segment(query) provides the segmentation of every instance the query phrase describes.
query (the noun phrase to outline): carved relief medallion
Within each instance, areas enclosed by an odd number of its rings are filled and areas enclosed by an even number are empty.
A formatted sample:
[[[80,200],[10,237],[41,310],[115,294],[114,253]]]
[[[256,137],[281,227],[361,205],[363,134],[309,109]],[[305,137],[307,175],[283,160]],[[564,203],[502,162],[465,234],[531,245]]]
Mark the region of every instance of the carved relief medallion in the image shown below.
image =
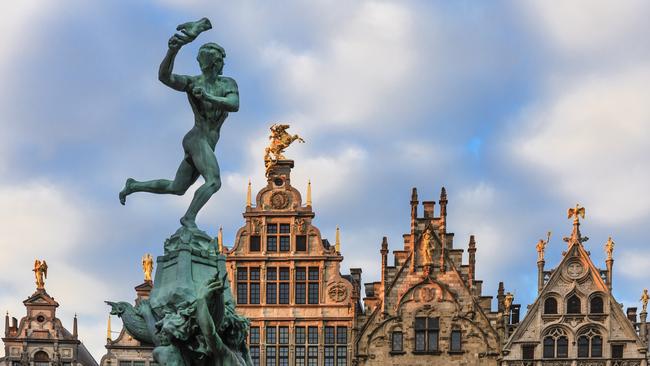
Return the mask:
[[[285,192],[281,191],[277,191],[272,194],[270,198],[270,201],[272,208],[277,209],[284,209],[288,207],[290,200],[289,195]]]
[[[576,279],[580,277],[584,272],[584,268],[582,264],[578,262],[572,262],[567,266],[567,270],[566,271],[568,276],[572,279]]]
[[[342,302],[346,300],[348,296],[348,292],[346,287],[341,282],[337,282],[337,283],[332,284],[328,290],[328,295],[331,300],[335,302]]]
[[[430,302],[435,299],[435,289],[434,289],[430,287],[425,287],[420,290],[420,297],[421,301],[426,302]]]

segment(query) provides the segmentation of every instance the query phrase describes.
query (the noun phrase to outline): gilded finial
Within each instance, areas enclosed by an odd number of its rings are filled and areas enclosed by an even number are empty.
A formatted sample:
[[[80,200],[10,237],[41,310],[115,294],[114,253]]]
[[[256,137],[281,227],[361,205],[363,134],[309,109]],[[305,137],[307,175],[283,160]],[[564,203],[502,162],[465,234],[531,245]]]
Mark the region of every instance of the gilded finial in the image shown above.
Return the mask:
[[[604,248],[607,255],[607,260],[612,260],[613,258],[613,253],[615,245],[614,241],[612,240],[611,236],[610,236],[605,244]]]
[[[340,230],[338,226],[336,228],[335,245],[335,251],[338,253],[340,253]]]
[[[309,178],[308,182],[307,191],[307,200],[306,202],[307,206],[312,206],[312,197],[311,182]]]
[[[648,289],[647,288],[643,290],[643,291],[641,299],[640,299],[642,303],[642,312],[646,313],[647,311],[647,307],[650,296],[648,293]]]
[[[45,279],[47,278],[47,271],[48,267],[45,260],[40,260],[36,259],[34,263],[34,267],[32,271],[34,272],[35,276],[37,290],[44,290]]]
[[[579,224],[579,216],[583,218],[584,220],[585,216],[585,208],[581,206],[578,204],[576,204],[575,208],[569,208],[568,211],[568,218],[574,217],[574,225]]]
[[[151,254],[147,253],[142,257],[142,268],[144,275],[144,281],[147,282],[152,282],[153,264],[153,258]]]
[[[251,183],[251,182],[250,178],[248,181],[247,191],[246,206],[247,207],[251,207],[252,203]]]
[[[507,292],[504,299],[504,305],[506,313],[509,313],[509,311],[514,300],[514,296],[512,293],[508,292]]]
[[[217,240],[219,253],[223,253],[223,230],[221,226],[219,229]]]
[[[540,239],[536,246],[536,249],[538,253],[538,262],[544,261],[545,249],[550,240],[551,232],[552,231],[548,231],[547,234],[547,240],[545,241],[542,239]]]
[[[107,331],[106,338],[107,342],[111,342],[112,340],[111,321],[111,317],[112,316],[108,315],[107,326]]]

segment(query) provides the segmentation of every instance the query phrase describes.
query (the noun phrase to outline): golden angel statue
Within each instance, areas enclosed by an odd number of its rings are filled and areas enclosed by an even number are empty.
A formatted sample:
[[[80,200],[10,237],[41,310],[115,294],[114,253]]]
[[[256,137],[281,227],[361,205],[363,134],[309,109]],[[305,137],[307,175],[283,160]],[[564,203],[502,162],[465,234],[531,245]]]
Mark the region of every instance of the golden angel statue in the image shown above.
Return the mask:
[[[648,293],[648,289],[647,288],[643,290],[643,293],[641,299],[640,299],[642,303],[642,312],[647,312],[647,307],[650,296]]]
[[[142,267],[144,274],[144,278],[145,282],[152,282],[152,277],[151,277],[153,270],[153,257],[148,253],[142,257]]]
[[[44,288],[44,282],[47,277],[47,271],[48,267],[46,262],[45,260],[39,261],[41,260],[36,259],[34,265],[33,272],[35,273],[36,285],[38,290],[43,290]]]
[[[605,251],[607,255],[607,259],[610,260],[612,259],[615,245],[615,244],[610,236],[605,244]]]
[[[433,258],[434,254],[435,246],[433,235],[431,228],[430,227],[425,230],[422,236],[422,254],[424,259],[422,264],[425,266],[429,266],[433,265]]]
[[[271,133],[269,137],[270,142],[269,146],[265,148],[265,153],[264,158],[267,176],[272,168],[278,160],[283,160],[286,158],[283,154],[284,150],[292,143],[297,140],[302,143],[306,142],[298,134],[292,135],[287,132],[287,128],[291,127],[287,124],[273,124],[270,128]]]
[[[538,255],[538,262],[540,261],[544,261],[545,249],[550,240],[551,232],[549,232],[551,231],[547,232],[547,240],[545,241],[542,239],[540,239],[536,246],[536,248]]]

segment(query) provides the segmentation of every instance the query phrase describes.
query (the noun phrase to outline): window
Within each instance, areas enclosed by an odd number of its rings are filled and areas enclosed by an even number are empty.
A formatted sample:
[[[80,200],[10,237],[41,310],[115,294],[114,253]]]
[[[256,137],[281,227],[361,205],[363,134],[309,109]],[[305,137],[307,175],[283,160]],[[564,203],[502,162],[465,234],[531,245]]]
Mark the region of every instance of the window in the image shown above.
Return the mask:
[[[557,308],[557,300],[554,298],[550,297],[545,300],[544,307],[544,314],[556,314],[558,313]]]
[[[319,304],[319,267],[309,267],[308,270],[308,304]]]
[[[347,366],[347,327],[341,326],[336,327],[336,344],[337,342],[336,351],[336,366]]]
[[[131,361],[120,360],[119,363],[118,361],[119,366],[131,366]]]
[[[308,331],[307,338],[309,346],[308,347],[308,352],[307,359],[308,363],[307,366],[317,366],[318,362],[318,345],[319,339],[318,332],[318,328],[314,326],[311,326],[307,328]]]
[[[567,314],[580,314],[581,312],[581,302],[578,296],[576,295],[572,295],[567,301]]]
[[[297,267],[295,271],[295,304],[305,304],[307,295],[306,292],[306,282],[307,278],[306,273],[306,267]]]
[[[260,304],[260,267],[250,268],[249,271],[249,302],[251,304]]]
[[[237,304],[260,304],[260,271],[259,267],[253,267],[249,268],[245,267],[239,267],[237,270]]]
[[[547,332],[544,338],[543,345],[543,358],[568,358],[568,338],[565,331],[560,328],[554,328]]]
[[[249,251],[252,252],[259,252],[261,249],[261,245],[260,236],[258,235],[252,235],[250,236],[249,237]]]
[[[522,345],[522,359],[525,360],[533,360],[535,355],[535,345]]]
[[[267,252],[277,252],[279,248],[279,252],[288,252],[290,249],[290,224],[282,224],[272,223],[267,225]]]
[[[289,288],[290,282],[289,268],[285,267],[280,267],[279,270],[279,304],[289,304]]]
[[[268,267],[267,270],[266,299],[266,304],[289,304],[289,268],[285,267]]]
[[[295,357],[294,366],[306,366],[306,349],[305,345],[306,341],[306,329],[303,325],[302,327],[294,327],[294,340],[296,345],[295,352]]]
[[[611,350],[612,358],[615,359],[619,359],[623,358],[624,345],[620,344],[614,344],[613,346],[612,344]]]
[[[251,357],[254,366],[260,366],[260,327],[250,327],[249,336],[249,350]]]
[[[461,330],[456,329],[451,331],[451,340],[450,351],[455,352],[460,352],[462,349],[461,335],[462,336]]]
[[[335,342],[335,328],[331,326],[326,326],[324,329],[324,345],[325,343],[324,352],[324,366],[334,366]]]
[[[267,353],[266,358],[267,366],[271,365],[282,366],[288,366],[289,362],[289,350],[288,346],[289,340],[289,328],[286,326],[281,326],[277,327],[273,326],[268,326],[266,329],[266,340],[267,348],[266,346]]]
[[[403,350],[403,333],[400,331],[395,331],[391,333],[391,351],[394,352],[402,352]]]
[[[49,366],[49,362],[50,360],[49,356],[46,352],[42,351],[39,351],[34,354],[33,359],[34,363],[33,361],[34,366]],[[129,361],[129,366],[130,366],[130,362]]]
[[[437,318],[415,317],[415,351],[420,352],[433,352],[438,351],[439,323],[439,319]]]
[[[132,366],[145,366],[145,362],[143,361],[133,361],[133,362]]]
[[[238,267],[237,270],[237,304],[248,304],[248,268],[244,267]]]
[[[591,299],[590,304],[590,313],[595,314],[600,314],[604,313],[603,299],[599,296],[595,296]]]
[[[304,235],[296,235],[296,251],[307,251],[306,238],[306,236]]]
[[[602,357],[602,338],[599,331],[594,328],[588,328],[579,333],[578,342],[578,357],[585,358],[590,357],[594,358],[598,358]]]

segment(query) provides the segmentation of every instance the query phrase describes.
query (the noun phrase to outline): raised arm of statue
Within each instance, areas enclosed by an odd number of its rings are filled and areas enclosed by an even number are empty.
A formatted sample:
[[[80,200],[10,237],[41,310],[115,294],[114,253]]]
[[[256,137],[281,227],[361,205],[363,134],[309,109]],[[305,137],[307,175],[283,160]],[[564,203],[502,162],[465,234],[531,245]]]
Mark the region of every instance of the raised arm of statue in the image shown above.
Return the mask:
[[[160,65],[159,72],[159,80],[164,84],[175,90],[182,91],[186,91],[187,87],[189,86],[191,78],[185,75],[178,75],[172,73],[175,57],[182,46],[188,42],[184,40],[178,35],[174,34],[170,39],[168,43],[169,48],[165,56]]]

